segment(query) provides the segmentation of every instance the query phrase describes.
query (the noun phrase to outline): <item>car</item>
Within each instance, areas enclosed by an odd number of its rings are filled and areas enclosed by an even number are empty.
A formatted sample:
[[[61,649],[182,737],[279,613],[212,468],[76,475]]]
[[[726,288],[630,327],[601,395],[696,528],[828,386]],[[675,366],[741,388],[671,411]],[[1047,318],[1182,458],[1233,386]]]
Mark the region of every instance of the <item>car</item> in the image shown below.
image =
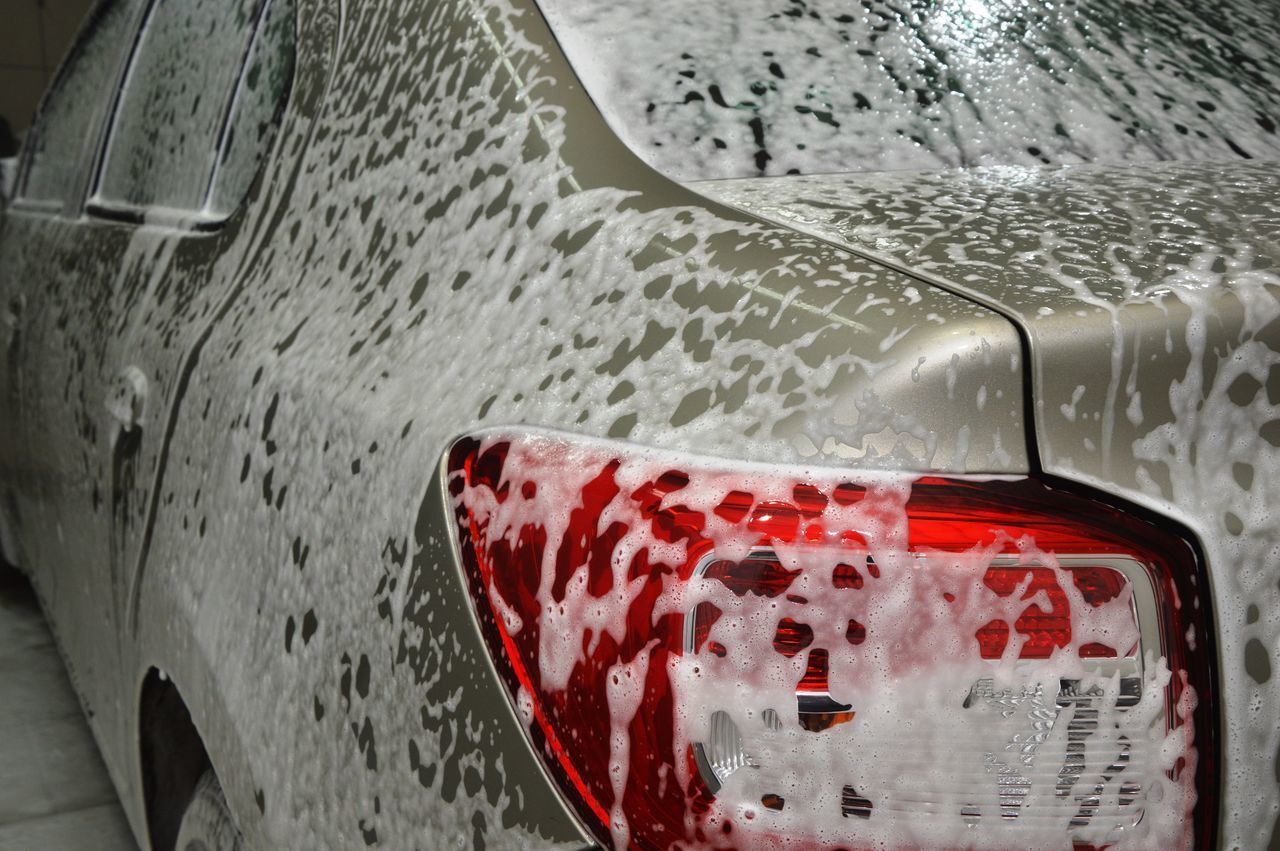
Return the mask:
[[[150,849],[621,847],[1276,848],[1280,838],[1280,356],[1280,70],[1273,50],[1280,22],[1268,4],[901,4],[795,0],[591,4],[577,0],[101,0],[44,98],[0,226],[0,289],[5,315],[0,392],[0,545],[32,579],[139,845]]]

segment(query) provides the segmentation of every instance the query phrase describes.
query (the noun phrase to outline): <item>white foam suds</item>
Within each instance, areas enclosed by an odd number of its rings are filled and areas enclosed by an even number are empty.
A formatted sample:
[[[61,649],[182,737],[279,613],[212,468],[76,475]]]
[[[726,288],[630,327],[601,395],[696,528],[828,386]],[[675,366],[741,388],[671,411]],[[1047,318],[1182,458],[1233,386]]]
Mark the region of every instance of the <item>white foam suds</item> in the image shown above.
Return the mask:
[[[1186,725],[1166,730],[1166,694],[1172,676],[1165,659],[1149,648],[1140,660],[1138,693],[1121,704],[1121,672],[1098,667],[1078,653],[1084,645],[1138,646],[1129,590],[1098,606],[1089,605],[1053,552],[1042,552],[1030,536],[1015,541],[998,535],[961,553],[910,549],[906,509],[912,476],[709,463],[687,456],[537,433],[505,431],[485,437],[482,450],[507,444],[500,489],[537,495],[498,502],[490,485],[462,488],[457,498],[483,554],[494,541],[513,542],[535,530],[548,541],[537,566],[540,643],[536,661],[539,687],[548,694],[583,685],[575,677],[595,651],[591,637],[635,623],[633,606],[653,581],[664,583],[651,617],[691,614],[708,603],[720,611],[701,647],[665,657],[674,706],[671,751],[678,755],[712,741],[731,722],[750,764],[728,774],[705,815],[688,817],[686,847],[730,824],[735,847],[863,845],[888,848],[938,845],[989,848],[1069,847],[1071,839],[1120,847],[1182,847],[1188,840],[1195,757]],[[752,494],[755,504],[790,501],[801,483],[829,496],[845,480],[867,488],[864,498],[847,505],[833,499],[798,527],[796,543],[774,538],[770,545],[783,569],[799,572],[782,595],[742,594],[707,576],[678,577],[686,549],[658,537],[634,496],[674,468],[689,481],[664,497],[660,507],[698,511],[713,560],[743,560],[761,534],[714,511],[733,490]],[[1026,595],[1030,574],[1005,598],[982,582],[987,567],[1013,550],[1016,562],[1050,569],[1069,602],[1071,639],[1045,660],[1019,660],[1025,637],[1013,631],[1000,659],[983,659],[974,635],[993,619],[1012,623],[1031,605],[1051,610],[1044,591]],[[654,640],[608,668],[610,778],[614,792],[609,829],[619,849],[635,836],[635,822],[621,807],[631,766],[631,733]],[[819,732],[804,728],[796,715],[797,685],[805,674],[807,653],[783,654],[774,642],[781,622],[808,624],[813,649],[828,653],[830,698],[852,708],[852,718]],[[562,594],[552,594],[552,579],[565,574],[560,541],[577,534],[584,554],[606,527],[624,526],[610,556],[611,592],[591,594],[588,563],[573,564]],[[588,483],[615,462],[618,491],[589,528],[571,527]],[[661,577],[626,578],[635,554],[674,568]],[[856,592],[833,581],[837,564],[863,566]],[[695,769],[679,758],[670,768],[683,789],[693,788]],[[1179,723],[1189,721],[1195,702],[1189,695],[1177,710]],[[1076,702],[1059,694],[1063,680],[1078,681]],[[866,817],[848,814],[851,796],[866,802]],[[847,634],[853,621],[864,630],[856,643]],[[1021,789],[1012,810],[1008,795],[1011,782]]]

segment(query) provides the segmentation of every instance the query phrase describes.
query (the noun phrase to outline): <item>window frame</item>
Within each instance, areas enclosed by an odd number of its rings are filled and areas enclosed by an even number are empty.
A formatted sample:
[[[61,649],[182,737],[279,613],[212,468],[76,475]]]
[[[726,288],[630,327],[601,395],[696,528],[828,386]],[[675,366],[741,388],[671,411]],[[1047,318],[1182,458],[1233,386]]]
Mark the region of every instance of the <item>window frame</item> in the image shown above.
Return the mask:
[[[207,172],[200,209],[133,205],[101,198],[99,194],[119,118],[121,103],[148,25],[161,0],[142,0],[124,27],[132,38],[127,50],[122,50],[111,72],[109,103],[91,122],[91,140],[84,146],[89,153],[67,197],[59,201],[24,198],[35,147],[24,143],[9,211],[137,225],[154,225],[199,232],[216,231],[238,214],[248,196],[241,198],[233,209],[219,214],[208,210],[221,168],[221,159],[245,85],[245,79],[255,46],[262,39],[270,7],[280,0],[258,0],[249,37],[240,57],[238,74],[224,105],[213,144],[213,167]],[[50,96],[61,87],[73,63],[109,6],[129,0],[98,0],[79,30],[52,83],[42,97],[32,128],[32,137],[40,131]],[[276,147],[282,117],[291,98],[297,74],[298,13],[295,5],[290,16],[292,60],[290,72],[273,111],[273,135],[266,145],[264,160]]]
[[[61,90],[86,44],[95,34],[110,6],[129,0],[97,0],[79,26],[69,48],[59,64],[52,81],[42,94],[30,129],[22,147],[17,174],[8,211],[68,218],[75,218],[81,212],[88,188],[95,183],[105,135],[113,117],[121,89],[121,80],[131,63],[140,31],[139,22],[155,0],[145,0],[124,25],[124,31],[133,35],[129,50],[122,50],[111,70],[109,85],[109,105],[93,118],[88,129],[92,138],[81,153],[83,159],[70,191],[62,200],[36,199],[26,196],[35,150],[35,142],[44,129],[52,97]]]
[[[156,9],[163,0],[146,0],[145,11],[137,24],[133,42],[122,75],[118,77],[115,92],[93,164],[92,175],[85,192],[83,208],[87,215],[100,219],[138,225],[152,224],[204,232],[217,230],[243,207],[243,198],[232,211],[214,214],[208,210],[220,168],[220,160],[239,101],[254,48],[263,33],[270,7],[275,0],[258,0],[249,37],[241,54],[235,82],[224,105],[213,147],[213,165],[206,178],[201,205],[198,209],[135,205],[103,198],[99,195],[118,121],[122,98],[134,70],[137,54]],[[296,7],[292,16],[294,65],[275,109],[273,121],[278,131],[280,119],[292,93],[293,82],[296,75],[297,14]],[[268,154],[275,146],[274,136],[268,145]]]

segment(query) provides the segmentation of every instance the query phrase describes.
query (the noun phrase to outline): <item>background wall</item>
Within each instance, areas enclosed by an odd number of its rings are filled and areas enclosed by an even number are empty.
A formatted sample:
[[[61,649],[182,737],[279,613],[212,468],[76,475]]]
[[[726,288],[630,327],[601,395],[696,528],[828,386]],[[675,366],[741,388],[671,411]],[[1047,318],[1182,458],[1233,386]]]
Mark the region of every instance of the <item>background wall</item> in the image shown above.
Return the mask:
[[[79,27],[95,0],[0,0],[0,116],[7,120],[15,134],[23,133],[29,126],[40,98]]]

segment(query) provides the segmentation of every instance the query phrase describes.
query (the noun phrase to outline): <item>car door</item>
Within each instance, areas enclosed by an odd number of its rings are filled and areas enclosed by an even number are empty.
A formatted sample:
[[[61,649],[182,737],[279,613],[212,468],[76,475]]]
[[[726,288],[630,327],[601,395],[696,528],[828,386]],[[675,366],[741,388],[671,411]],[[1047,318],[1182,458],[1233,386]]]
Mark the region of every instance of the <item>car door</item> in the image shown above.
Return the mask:
[[[4,236],[3,256],[14,277],[8,288],[27,300],[16,361],[19,436],[32,471],[20,477],[18,506],[27,555],[91,714],[106,713],[100,724],[126,723],[118,683],[128,628],[132,581],[144,559],[168,459],[167,425],[182,402],[190,359],[198,341],[232,291],[244,245],[236,213],[264,157],[292,70],[293,10],[292,0],[152,0],[116,0],[102,4],[78,54],[124,49],[109,76],[99,63],[70,63],[64,77],[83,103],[107,103],[85,152],[67,153],[39,128],[26,165],[23,210]],[[59,208],[40,207],[41,167],[60,155],[84,171]]]
[[[20,563],[30,572],[72,665],[72,674],[83,694],[88,681],[79,674],[108,664],[112,656],[98,632],[112,625],[105,549],[99,546],[109,533],[98,444],[105,425],[96,375],[104,360],[114,303],[109,265],[112,240],[93,223],[80,220],[79,203],[91,175],[102,128],[109,115],[114,85],[125,65],[143,4],[124,0],[95,7],[54,84],[27,139],[16,199],[6,215],[0,239],[0,264],[6,307],[5,481],[12,489],[10,506]],[[89,699],[86,708],[93,714],[98,701]]]

